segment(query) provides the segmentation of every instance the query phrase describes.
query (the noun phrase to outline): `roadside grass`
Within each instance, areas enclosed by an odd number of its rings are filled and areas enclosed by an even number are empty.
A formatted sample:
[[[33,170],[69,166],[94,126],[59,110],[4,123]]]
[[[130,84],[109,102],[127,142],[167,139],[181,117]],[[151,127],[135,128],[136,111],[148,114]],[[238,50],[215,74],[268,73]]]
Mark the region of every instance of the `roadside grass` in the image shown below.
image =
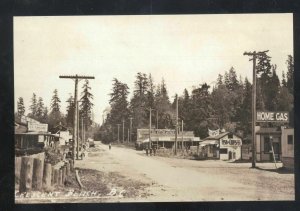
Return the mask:
[[[148,185],[150,184],[146,184],[126,177],[117,172],[109,172],[107,173],[100,171],[89,169],[79,169],[79,171],[80,179],[84,187],[84,190],[92,191],[96,191],[101,194],[106,195],[110,193],[113,189],[117,190],[117,194],[124,190],[123,195],[125,197],[136,197],[140,195],[146,195],[143,192]]]

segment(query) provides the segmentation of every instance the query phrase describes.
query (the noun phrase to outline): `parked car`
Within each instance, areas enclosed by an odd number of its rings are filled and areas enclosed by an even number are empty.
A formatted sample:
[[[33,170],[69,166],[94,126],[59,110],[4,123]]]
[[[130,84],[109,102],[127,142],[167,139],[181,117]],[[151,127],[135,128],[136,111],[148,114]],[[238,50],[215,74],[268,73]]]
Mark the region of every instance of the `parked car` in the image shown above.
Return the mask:
[[[88,141],[88,146],[91,147],[95,147],[95,145],[94,140],[89,138],[87,141]]]

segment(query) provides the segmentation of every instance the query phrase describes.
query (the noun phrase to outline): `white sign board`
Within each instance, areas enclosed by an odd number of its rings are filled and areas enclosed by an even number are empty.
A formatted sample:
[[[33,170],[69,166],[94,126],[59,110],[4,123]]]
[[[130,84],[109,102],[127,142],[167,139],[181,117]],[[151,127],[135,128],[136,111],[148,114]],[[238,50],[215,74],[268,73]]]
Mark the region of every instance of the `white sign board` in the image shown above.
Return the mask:
[[[258,122],[288,122],[289,120],[289,113],[287,112],[273,112],[257,111],[256,120]]]
[[[33,123],[29,122],[28,123],[28,131],[43,132],[48,132],[48,124]]]
[[[215,130],[212,130],[208,129],[209,133],[209,136],[214,137],[219,135],[219,129]]]

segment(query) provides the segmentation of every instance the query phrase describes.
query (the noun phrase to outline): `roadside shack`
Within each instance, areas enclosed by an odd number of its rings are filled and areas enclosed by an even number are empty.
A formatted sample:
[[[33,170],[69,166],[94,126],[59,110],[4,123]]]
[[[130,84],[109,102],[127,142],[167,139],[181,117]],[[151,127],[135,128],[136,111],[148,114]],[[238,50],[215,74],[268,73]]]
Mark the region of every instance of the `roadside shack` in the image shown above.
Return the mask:
[[[206,157],[207,158],[211,158],[223,160],[240,160],[241,158],[241,154],[242,138],[239,136],[235,134],[228,132],[223,132],[218,135],[214,136],[210,136],[206,138],[201,142],[199,146],[200,150]]]

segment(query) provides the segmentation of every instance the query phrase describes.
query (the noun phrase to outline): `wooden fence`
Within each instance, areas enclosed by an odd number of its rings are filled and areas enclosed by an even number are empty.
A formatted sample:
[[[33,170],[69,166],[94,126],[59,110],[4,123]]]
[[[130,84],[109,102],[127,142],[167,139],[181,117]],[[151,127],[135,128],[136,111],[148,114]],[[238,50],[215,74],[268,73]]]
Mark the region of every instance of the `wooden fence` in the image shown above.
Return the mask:
[[[64,186],[67,179],[70,175],[70,171],[74,171],[74,164],[72,160],[61,162],[53,166],[49,163],[44,163],[45,157],[45,153],[41,153],[29,156],[15,157],[15,183],[19,185],[19,191],[20,193],[24,192],[28,192],[32,190],[49,190],[53,187],[58,186]]]

